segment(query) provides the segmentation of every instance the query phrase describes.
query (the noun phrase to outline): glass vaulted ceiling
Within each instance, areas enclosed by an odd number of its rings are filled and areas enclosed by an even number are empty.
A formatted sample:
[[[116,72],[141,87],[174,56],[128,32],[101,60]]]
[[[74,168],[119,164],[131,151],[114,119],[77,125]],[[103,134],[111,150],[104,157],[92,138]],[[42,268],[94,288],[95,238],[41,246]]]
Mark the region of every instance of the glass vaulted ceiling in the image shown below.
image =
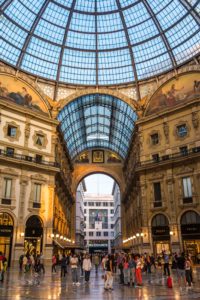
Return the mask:
[[[72,84],[95,85],[104,85],[125,83],[145,79],[166,71],[184,63],[200,52],[200,0],[194,0],[5,0],[0,0],[0,31],[1,35],[0,50],[0,58],[18,68],[48,79]]]
[[[124,159],[129,145],[131,136],[137,116],[131,107],[124,102],[114,97],[108,95],[92,94],[80,97],[65,106],[59,114],[57,119],[61,122],[61,126],[68,149],[72,159],[81,152],[89,148],[98,147],[108,148],[116,152]]]

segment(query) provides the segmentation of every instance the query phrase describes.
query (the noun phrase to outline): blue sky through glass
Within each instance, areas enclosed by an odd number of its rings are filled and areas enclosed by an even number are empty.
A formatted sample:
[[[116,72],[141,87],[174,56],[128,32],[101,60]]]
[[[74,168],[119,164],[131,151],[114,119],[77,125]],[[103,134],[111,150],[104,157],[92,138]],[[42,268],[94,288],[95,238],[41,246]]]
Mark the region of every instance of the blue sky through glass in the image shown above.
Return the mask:
[[[3,12],[0,21],[1,42],[0,47],[0,58],[11,64],[36,75],[53,80],[74,84],[93,85],[108,85],[124,83],[145,79],[167,71],[189,60],[200,52],[200,5],[198,0],[187,0],[188,5],[183,5],[184,1],[174,0],[96,0],[96,7],[95,0],[76,0],[74,5],[72,0],[13,0]],[[133,74],[136,69],[137,79]]]

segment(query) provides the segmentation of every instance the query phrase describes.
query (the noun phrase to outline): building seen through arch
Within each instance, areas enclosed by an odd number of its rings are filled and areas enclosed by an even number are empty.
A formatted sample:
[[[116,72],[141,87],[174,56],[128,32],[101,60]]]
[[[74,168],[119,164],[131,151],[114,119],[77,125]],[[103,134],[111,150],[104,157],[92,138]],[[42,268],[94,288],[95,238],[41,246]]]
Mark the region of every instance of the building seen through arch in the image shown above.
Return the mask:
[[[153,253],[157,256],[164,250],[170,253],[181,251],[191,251],[194,262],[200,250],[199,220],[200,216],[200,32],[199,0],[159,1],[142,0],[90,1],[32,1],[6,0],[0,2],[1,49],[0,54],[0,249],[6,256],[11,266],[17,264],[21,254],[42,251],[46,261],[50,263],[53,254],[98,250],[97,239],[83,239],[87,221],[97,235],[97,225],[103,226],[107,217],[114,218],[111,223],[114,234],[113,242],[103,239],[104,251],[121,251],[139,253]],[[109,176],[114,180],[111,194],[114,199],[114,214],[95,208],[89,207],[83,202],[100,202],[97,196],[93,201],[84,201],[86,190],[85,180],[87,176],[100,173]],[[102,227],[101,235],[109,231]]]

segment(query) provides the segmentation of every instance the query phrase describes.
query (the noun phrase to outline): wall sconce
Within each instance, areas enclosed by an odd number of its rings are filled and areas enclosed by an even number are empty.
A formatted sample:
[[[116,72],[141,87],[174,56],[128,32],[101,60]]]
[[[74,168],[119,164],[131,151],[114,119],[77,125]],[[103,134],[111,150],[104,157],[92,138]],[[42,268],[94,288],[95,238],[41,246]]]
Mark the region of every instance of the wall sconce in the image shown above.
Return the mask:
[[[60,236],[60,239],[63,239],[63,236]]]
[[[170,231],[170,235],[174,235],[174,232],[172,231]]]
[[[141,235],[138,233],[135,235],[138,237]]]
[[[56,234],[56,238],[59,238],[59,234]]]
[[[25,233],[24,235],[24,232],[21,232],[20,236],[23,237],[24,237]]]
[[[141,237],[145,236],[144,235],[144,233],[141,233]]]
[[[54,238],[54,234],[53,233],[49,236],[52,238]]]
[[[67,240],[65,236],[64,239],[65,240]]]
[[[134,234],[133,239],[136,239],[136,236]]]

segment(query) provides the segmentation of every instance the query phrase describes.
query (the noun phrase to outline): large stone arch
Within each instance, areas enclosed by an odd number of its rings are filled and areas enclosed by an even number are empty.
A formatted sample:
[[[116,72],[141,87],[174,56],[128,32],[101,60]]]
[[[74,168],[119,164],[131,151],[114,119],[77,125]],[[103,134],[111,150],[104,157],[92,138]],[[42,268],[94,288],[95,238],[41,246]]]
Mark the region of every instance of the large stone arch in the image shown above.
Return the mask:
[[[123,193],[125,184],[124,182],[122,169],[121,167],[115,170],[110,169],[108,165],[102,166],[95,165],[89,164],[91,165],[78,165],[74,166],[72,190],[73,194],[76,195],[76,192],[78,185],[86,176],[98,173],[102,173],[111,177],[118,183],[120,190],[121,194]]]
[[[133,110],[138,114],[138,105],[136,100],[132,99],[124,94],[115,89],[111,89],[103,87],[101,88],[102,87],[97,88],[89,87],[87,88],[78,90],[67,97],[57,102],[55,106],[54,104],[54,111],[55,117],[57,116],[60,111],[64,108],[64,106],[68,104],[74,100],[82,96],[92,94],[96,94],[96,93],[108,95],[113,96],[125,102],[129,105],[130,105]]]

